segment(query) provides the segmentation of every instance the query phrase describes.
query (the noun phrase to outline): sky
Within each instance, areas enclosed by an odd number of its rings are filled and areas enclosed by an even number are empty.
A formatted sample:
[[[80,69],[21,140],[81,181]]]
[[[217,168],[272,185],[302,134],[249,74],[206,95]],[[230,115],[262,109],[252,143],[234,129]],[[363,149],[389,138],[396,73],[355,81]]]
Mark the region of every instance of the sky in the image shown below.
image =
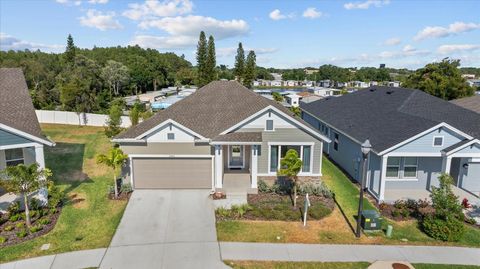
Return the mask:
[[[195,65],[195,51],[201,29],[216,39],[217,64],[233,65],[237,46],[240,41],[247,50],[255,50],[257,57],[257,65],[266,67],[287,68],[317,67],[324,64],[332,64],[344,67],[377,66],[384,62],[388,67],[416,69],[432,61],[439,61],[446,57],[460,59],[462,66],[480,67],[480,0],[455,1],[367,0],[303,1],[299,0],[281,1],[253,0],[212,0],[206,1],[185,0],[0,0],[0,50],[39,50],[50,52],[64,52],[67,34],[72,34],[76,46],[83,48],[136,45],[146,48],[154,48],[161,52],[173,52],[184,56]]]

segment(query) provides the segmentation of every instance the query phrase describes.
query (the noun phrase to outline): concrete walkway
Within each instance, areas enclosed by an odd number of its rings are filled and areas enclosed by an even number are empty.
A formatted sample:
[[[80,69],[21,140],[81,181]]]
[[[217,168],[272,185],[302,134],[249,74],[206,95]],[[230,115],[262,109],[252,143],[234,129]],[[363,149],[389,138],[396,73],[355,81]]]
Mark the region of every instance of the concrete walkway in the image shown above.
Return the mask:
[[[316,244],[292,244],[270,243],[252,243],[220,242],[222,260],[258,260],[281,261],[302,261],[335,262],[364,262],[387,261],[406,261],[412,263],[456,264],[471,265],[480,265],[480,248],[448,247],[416,246],[393,246],[371,245],[338,245]]]

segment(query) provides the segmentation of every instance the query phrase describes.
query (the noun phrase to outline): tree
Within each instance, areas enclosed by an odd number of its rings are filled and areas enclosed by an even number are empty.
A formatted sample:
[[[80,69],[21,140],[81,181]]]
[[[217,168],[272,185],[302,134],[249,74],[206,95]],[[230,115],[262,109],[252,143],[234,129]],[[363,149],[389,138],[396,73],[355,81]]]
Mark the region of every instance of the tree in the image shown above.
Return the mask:
[[[289,108],[291,112],[293,112],[295,116],[300,117],[301,115],[301,111],[300,107],[296,106],[296,107],[293,106]]]
[[[74,64],[76,55],[76,48],[74,44],[73,38],[70,33],[67,38],[67,45],[65,53],[65,61],[69,64]]]
[[[409,75],[403,85],[404,87],[418,89],[430,94],[446,100],[451,100],[474,95],[474,89],[467,84],[465,78],[462,77],[459,68],[460,64],[460,60],[451,60],[446,58],[439,62],[431,63]]]
[[[116,147],[115,147],[111,149],[107,155],[101,154],[97,155],[96,159],[98,164],[102,164],[107,166],[113,169],[114,188],[114,192],[115,198],[116,200],[118,198],[118,194],[117,177],[118,173],[128,157],[120,148]]]
[[[107,137],[112,137],[120,133],[122,129],[120,128],[122,121],[121,116],[123,115],[122,108],[119,104],[115,103],[113,103],[110,108],[109,113],[109,118],[107,121],[107,126],[105,129],[105,133]]]
[[[131,109],[129,113],[129,117],[131,121],[132,126],[134,126],[138,124],[139,122],[139,120],[143,112],[145,112],[144,105],[143,106],[140,102],[136,101]]]
[[[22,196],[24,202],[26,221],[26,225],[29,226],[31,225],[28,196],[31,193],[37,191],[41,188],[47,186],[48,180],[52,174],[50,170],[46,168],[41,169],[37,163],[32,163],[34,164],[28,165],[21,164],[14,166],[10,166],[6,168],[3,172],[3,179],[0,180],[0,184],[7,192],[11,192]]]
[[[278,171],[278,175],[287,177],[292,182],[293,194],[293,205],[296,209],[297,201],[297,185],[298,175],[301,170],[302,166],[302,161],[299,157],[297,151],[293,149],[289,149],[284,158],[281,159],[280,164],[281,167]]]
[[[252,88],[253,86],[253,81],[255,80],[256,76],[256,56],[254,51],[249,51],[246,62],[245,70],[244,75],[243,85],[248,88]]]
[[[207,42],[205,34],[202,30],[200,33],[199,40],[197,46],[196,61],[197,59],[197,83],[199,87],[203,86],[207,84],[208,76],[206,72],[207,56],[208,51],[207,46]]]
[[[112,60],[108,60],[105,66],[101,70],[100,76],[108,85],[110,89],[110,96],[112,96],[112,92],[115,96],[120,94],[121,87],[127,84],[129,80],[129,71],[127,67],[121,63]]]
[[[273,99],[277,102],[282,102],[284,101],[284,97],[279,93],[278,92],[274,92],[272,93]]]
[[[245,58],[244,51],[241,41],[238,46],[237,53],[235,59],[234,71],[234,75],[237,80],[241,82],[243,81],[245,65]]]
[[[205,65],[206,71],[207,80],[206,82],[208,83],[217,79],[216,70],[216,59],[215,44],[213,36],[210,35],[208,41],[207,50],[206,67]]]

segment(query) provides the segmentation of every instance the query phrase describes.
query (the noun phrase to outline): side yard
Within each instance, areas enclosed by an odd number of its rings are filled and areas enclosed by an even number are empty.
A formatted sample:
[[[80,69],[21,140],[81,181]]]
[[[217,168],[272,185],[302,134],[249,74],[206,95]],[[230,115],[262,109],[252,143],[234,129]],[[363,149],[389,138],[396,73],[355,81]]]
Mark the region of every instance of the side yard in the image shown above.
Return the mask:
[[[107,198],[109,187],[112,183],[111,171],[103,167],[99,167],[95,161],[95,156],[100,153],[106,153],[110,147],[110,142],[104,134],[103,128],[80,126],[43,124],[42,128],[43,132],[58,144],[54,148],[45,148],[46,166],[52,170],[55,183],[62,189],[65,195],[64,206],[55,228],[48,234],[26,242],[16,245],[0,248],[0,262],[4,262],[31,257],[78,250],[105,247],[109,245],[126,206],[127,200],[118,200],[114,201]],[[43,244],[50,244],[49,250],[40,249]]]
[[[457,242],[445,242],[436,240],[428,236],[420,230],[417,220],[397,221],[384,219],[383,226],[383,231],[363,235],[359,240],[354,235],[353,230],[356,225],[355,217],[358,207],[359,189],[347,177],[344,173],[329,160],[324,157],[323,162],[323,181],[335,194],[336,205],[330,214],[319,220],[310,219],[306,227],[299,221],[285,221],[281,220],[271,221],[247,220],[243,219],[239,220],[217,220],[217,232],[219,241],[298,243],[358,244],[423,245],[446,245],[480,247],[480,229],[466,225],[467,233]],[[388,224],[393,225],[393,233],[391,238],[385,237],[385,231]],[[365,209],[377,209],[374,205],[366,198],[364,202]]]

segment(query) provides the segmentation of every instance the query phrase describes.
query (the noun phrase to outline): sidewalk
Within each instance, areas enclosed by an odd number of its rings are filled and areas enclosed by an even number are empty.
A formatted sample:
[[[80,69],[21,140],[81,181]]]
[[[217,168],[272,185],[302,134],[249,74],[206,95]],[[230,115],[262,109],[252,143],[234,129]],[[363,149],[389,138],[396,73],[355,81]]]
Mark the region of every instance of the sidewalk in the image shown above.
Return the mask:
[[[220,242],[221,255],[223,260],[248,260],[283,261],[301,261],[334,262],[366,262],[399,260],[415,263],[452,264],[475,265],[480,265],[480,249],[457,247],[410,246],[393,246],[371,245],[338,245],[316,244],[292,244],[270,243],[249,243],[227,242]]]

